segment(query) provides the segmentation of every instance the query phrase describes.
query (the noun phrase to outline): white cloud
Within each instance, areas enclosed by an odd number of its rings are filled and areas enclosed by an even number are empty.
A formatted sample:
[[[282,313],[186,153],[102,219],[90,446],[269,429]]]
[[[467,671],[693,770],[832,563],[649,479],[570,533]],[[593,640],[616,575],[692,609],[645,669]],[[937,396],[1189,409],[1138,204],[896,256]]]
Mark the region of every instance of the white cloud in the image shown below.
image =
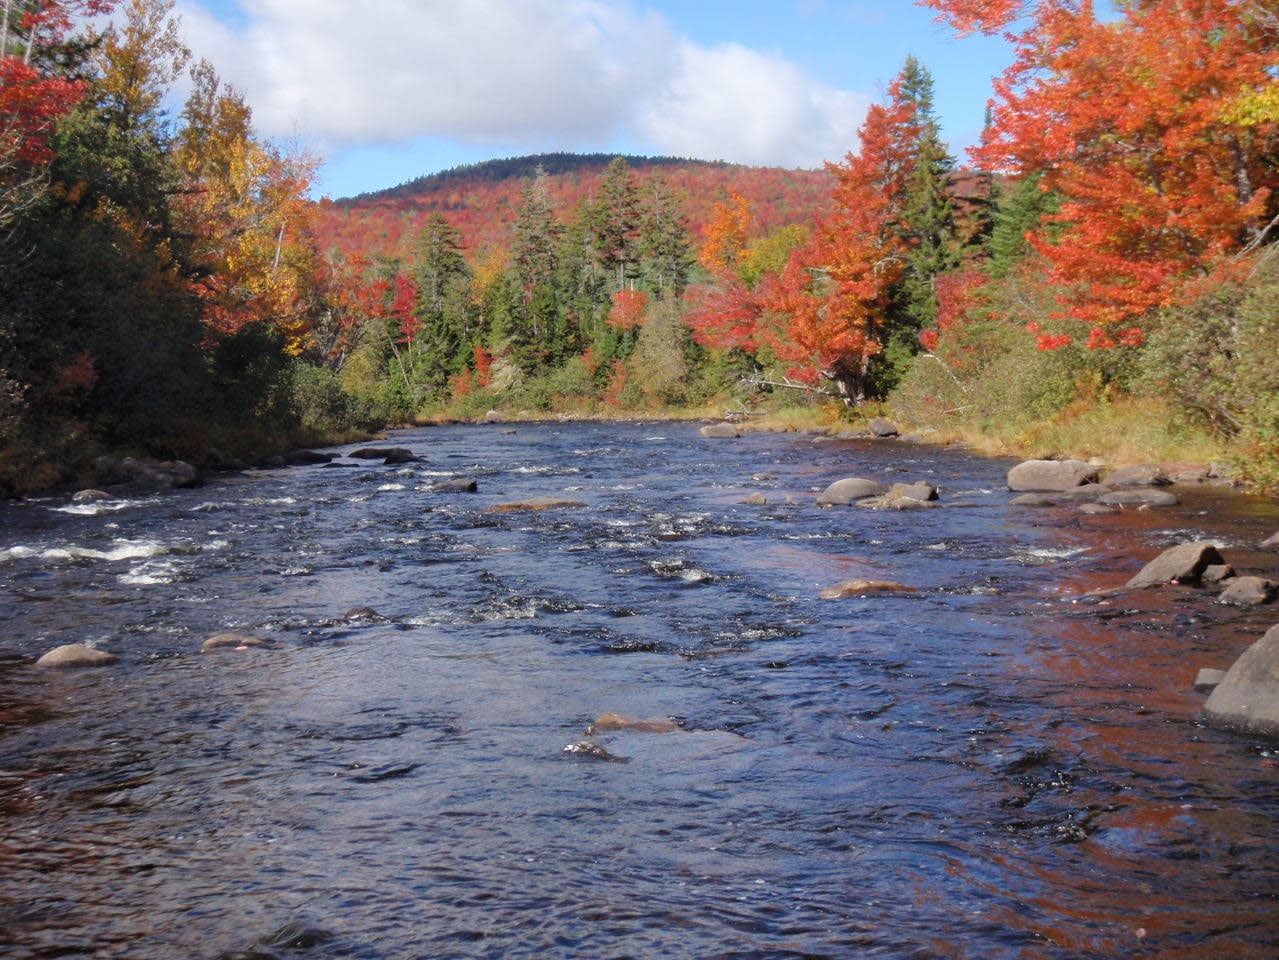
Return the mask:
[[[868,97],[823,86],[789,61],[730,43],[710,48],[681,43],[681,67],[662,94],[649,104],[642,123],[645,130],[673,154],[721,159],[751,164],[810,167],[841,158],[856,141],[856,134],[870,101]]]
[[[868,99],[822,85],[788,61],[734,45],[704,48],[680,39],[666,19],[618,0],[240,0],[244,17],[222,21],[198,0],[178,0],[186,42],[247,96],[259,130],[270,137],[298,135],[334,150],[362,144],[394,144],[428,136],[511,148],[604,150],[622,140],[652,152],[762,164],[809,166],[840,157],[852,144]]]

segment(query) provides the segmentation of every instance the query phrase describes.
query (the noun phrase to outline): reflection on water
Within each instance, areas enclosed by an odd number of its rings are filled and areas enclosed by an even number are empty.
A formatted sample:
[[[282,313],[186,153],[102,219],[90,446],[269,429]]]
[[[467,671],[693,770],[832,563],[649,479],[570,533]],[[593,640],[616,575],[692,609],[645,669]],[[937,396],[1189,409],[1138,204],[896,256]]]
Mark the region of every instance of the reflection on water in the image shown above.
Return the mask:
[[[1272,957],[1279,942],[1275,851],[1279,766],[1270,744],[1200,728],[1191,681],[1199,666],[1224,666],[1272,622],[1274,613],[1222,607],[1191,589],[1081,600],[1089,590],[1122,583],[1159,549],[1184,539],[1215,538],[1241,569],[1273,570],[1275,558],[1249,547],[1279,526],[1275,505],[1221,492],[1188,493],[1181,508],[1102,517],[1009,507],[1001,463],[926,448],[769,435],[704,442],[692,426],[605,424],[433,429],[396,436],[424,461],[387,467],[363,463],[248,474],[168,497],[74,505],[61,498],[0,507],[0,953],[8,957],[963,957]],[[944,507],[917,513],[815,508],[816,491],[849,475],[935,482]],[[31,665],[42,651],[84,641],[120,656],[106,670],[46,672]],[[820,589],[848,578],[896,580],[916,590],[821,602]],[[229,629],[263,637],[270,647],[199,655],[202,639]],[[602,713],[674,720],[659,732],[634,729],[585,734]],[[495,514],[488,507],[533,496],[572,497],[582,508]],[[453,475],[477,478],[478,493],[436,493],[435,484]]]

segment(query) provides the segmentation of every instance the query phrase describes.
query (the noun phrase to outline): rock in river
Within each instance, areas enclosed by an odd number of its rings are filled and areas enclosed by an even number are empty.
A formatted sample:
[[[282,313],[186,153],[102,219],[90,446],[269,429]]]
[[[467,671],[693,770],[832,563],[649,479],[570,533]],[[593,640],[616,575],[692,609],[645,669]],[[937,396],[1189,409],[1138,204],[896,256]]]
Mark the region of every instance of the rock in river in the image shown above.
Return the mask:
[[[741,436],[741,431],[734,424],[727,422],[722,422],[703,426],[699,431],[699,435],[704,438],[737,438]]]
[[[819,595],[821,599],[828,600],[841,599],[873,593],[914,592],[914,588],[890,581],[858,579],[851,579],[822,590]]]
[[[558,509],[585,508],[586,504],[580,501],[565,498],[545,497],[535,497],[524,500],[497,504],[488,507],[486,512],[495,513],[539,511]]]
[[[1016,492],[1048,492],[1069,490],[1087,483],[1095,482],[1098,476],[1097,468],[1086,462],[1078,460],[1029,460],[1016,465],[1008,471],[1007,480],[1009,489]]]
[[[82,644],[66,644],[50,650],[37,660],[36,665],[42,667],[94,667],[105,666],[116,662],[117,657],[105,651],[95,649]]]
[[[231,632],[214,634],[204,641],[201,648],[201,652],[206,654],[220,650],[228,649],[235,650],[246,650],[252,648],[261,648],[266,646],[265,641],[254,637]]]
[[[1274,581],[1256,576],[1244,576],[1231,579],[1219,598],[1219,603],[1236,606],[1255,606],[1272,602],[1279,591],[1279,586]]]
[[[1246,650],[1230,668],[1207,700],[1203,710],[1205,719],[1212,725],[1269,735],[1279,735],[1279,625],[1275,625]]]
[[[1208,566],[1224,564],[1224,560],[1213,543],[1193,542],[1170,548],[1151,561],[1136,575],[1127,582],[1126,587],[1139,588],[1158,586],[1168,583],[1198,583]]]
[[[871,480],[860,478],[845,478],[830,484],[817,498],[818,506],[849,505],[859,500],[886,495],[889,489],[886,485]]]

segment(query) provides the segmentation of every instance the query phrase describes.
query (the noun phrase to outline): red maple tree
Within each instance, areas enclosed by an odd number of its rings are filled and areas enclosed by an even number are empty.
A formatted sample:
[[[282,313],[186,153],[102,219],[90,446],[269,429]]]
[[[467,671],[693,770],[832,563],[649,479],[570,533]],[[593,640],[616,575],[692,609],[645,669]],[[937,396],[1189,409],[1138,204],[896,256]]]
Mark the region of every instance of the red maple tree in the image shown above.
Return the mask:
[[[1273,20],[1257,15],[1260,6],[1237,0],[1178,0],[1120,3],[1116,19],[1100,20],[1090,0],[920,0],[961,31],[1005,32],[1015,47],[1015,61],[996,82],[992,124],[975,158],[989,168],[1016,173],[1042,172],[1042,185],[1062,197],[1059,209],[1030,240],[1049,262],[1051,280],[1061,288],[1064,312],[1092,328],[1087,343],[1094,348],[1141,342],[1140,320],[1148,311],[1176,301],[1187,282],[1221,268],[1239,251],[1264,241],[1277,222],[1279,126],[1272,117],[1255,123],[1237,117],[1233,105],[1274,90],[1279,33]]]

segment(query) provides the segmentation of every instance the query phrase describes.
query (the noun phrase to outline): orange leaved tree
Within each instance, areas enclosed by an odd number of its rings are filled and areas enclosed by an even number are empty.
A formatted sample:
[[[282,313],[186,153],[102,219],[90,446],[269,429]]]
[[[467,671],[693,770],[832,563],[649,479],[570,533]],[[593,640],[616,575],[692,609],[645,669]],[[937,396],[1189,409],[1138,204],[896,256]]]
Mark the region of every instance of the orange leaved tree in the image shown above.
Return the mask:
[[[890,85],[887,103],[872,105],[859,132],[859,148],[841,163],[827,166],[836,179],[830,213],[819,219],[809,243],[794,252],[781,276],[769,287],[766,311],[788,318],[784,333],[774,348],[780,357],[794,364],[793,374],[811,379],[815,373],[834,382],[840,394],[849,400],[865,399],[870,385],[872,358],[881,352],[887,335],[894,289],[906,270],[910,240],[903,215],[920,139],[915,106],[904,91],[901,75]]]
[[[1252,0],[1119,0],[1115,19],[1100,19],[1090,0],[920,0],[961,31],[1005,32],[1015,46],[1015,61],[996,82],[991,126],[975,157],[988,167],[1013,173],[1041,173],[1043,186],[1061,196],[1060,208],[1031,239],[1047,259],[1067,314],[1091,327],[1088,342],[1093,348],[1139,342],[1142,315],[1176,300],[1189,282],[1226,266],[1237,252],[1270,240],[1279,220],[1279,110],[1270,110],[1279,62],[1279,26],[1270,5]]]

